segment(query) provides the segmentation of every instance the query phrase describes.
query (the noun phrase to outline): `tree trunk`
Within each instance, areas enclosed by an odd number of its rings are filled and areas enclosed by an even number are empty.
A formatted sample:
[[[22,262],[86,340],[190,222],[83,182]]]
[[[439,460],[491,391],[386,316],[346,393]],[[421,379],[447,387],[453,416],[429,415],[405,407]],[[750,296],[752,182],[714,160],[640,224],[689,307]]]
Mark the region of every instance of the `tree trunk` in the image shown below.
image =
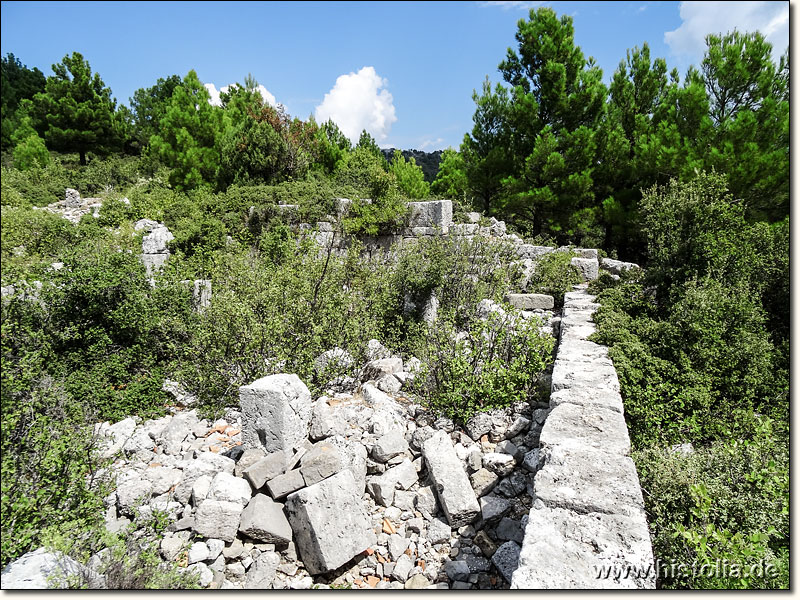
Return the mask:
[[[83,149],[79,151],[80,159],[80,165],[84,167],[87,163],[86,162],[86,153]]]

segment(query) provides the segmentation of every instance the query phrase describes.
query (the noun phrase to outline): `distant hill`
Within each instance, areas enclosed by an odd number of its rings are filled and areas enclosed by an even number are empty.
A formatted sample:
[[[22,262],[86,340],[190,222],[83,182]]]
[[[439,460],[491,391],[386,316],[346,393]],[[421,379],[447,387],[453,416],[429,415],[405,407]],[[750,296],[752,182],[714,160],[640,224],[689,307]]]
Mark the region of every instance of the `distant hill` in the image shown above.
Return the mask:
[[[409,150],[401,150],[402,154],[405,159],[414,158],[417,165],[419,165],[423,171],[425,180],[430,183],[434,180],[437,174],[441,160],[442,150],[437,150],[430,153],[413,149]],[[384,156],[390,164],[395,148],[381,150]]]

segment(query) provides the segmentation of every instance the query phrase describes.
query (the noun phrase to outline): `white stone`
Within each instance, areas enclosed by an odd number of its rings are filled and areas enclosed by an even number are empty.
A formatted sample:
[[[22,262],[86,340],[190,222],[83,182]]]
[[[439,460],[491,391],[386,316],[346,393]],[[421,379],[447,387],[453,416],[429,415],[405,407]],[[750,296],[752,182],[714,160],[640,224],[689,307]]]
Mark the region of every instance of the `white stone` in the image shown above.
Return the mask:
[[[222,472],[216,475],[213,479],[206,498],[216,500],[232,502],[245,506],[251,498],[252,492],[250,484],[244,478],[236,477],[228,473]]]
[[[206,499],[197,509],[194,519],[194,531],[203,537],[220,539],[226,542],[232,542],[235,538],[239,527],[240,517],[244,507],[240,504],[232,502]]]
[[[480,511],[477,499],[461,462],[457,457],[450,438],[444,431],[438,431],[423,443],[423,454],[440,503],[451,526],[456,527],[470,523],[477,516]]]

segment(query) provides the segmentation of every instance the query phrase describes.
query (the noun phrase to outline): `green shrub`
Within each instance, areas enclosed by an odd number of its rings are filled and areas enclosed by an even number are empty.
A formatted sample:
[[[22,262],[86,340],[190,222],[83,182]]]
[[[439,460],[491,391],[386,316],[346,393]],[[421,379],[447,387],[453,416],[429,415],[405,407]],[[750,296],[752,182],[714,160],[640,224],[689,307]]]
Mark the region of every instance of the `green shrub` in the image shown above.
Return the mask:
[[[530,401],[535,397],[540,377],[551,360],[554,338],[542,334],[539,330],[541,324],[538,319],[523,320],[518,316],[502,316],[492,312],[487,320],[472,318],[467,330],[461,334],[452,315],[441,316],[432,326],[428,335],[416,351],[424,366],[415,380],[415,388],[432,409],[462,423],[478,412],[512,405],[517,402]]]
[[[554,251],[541,256],[537,261],[527,286],[527,290],[532,293],[548,294],[553,296],[557,307],[563,306],[564,293],[572,290],[573,285],[581,283],[582,279],[576,268],[570,264],[574,254],[571,252],[564,252]]]

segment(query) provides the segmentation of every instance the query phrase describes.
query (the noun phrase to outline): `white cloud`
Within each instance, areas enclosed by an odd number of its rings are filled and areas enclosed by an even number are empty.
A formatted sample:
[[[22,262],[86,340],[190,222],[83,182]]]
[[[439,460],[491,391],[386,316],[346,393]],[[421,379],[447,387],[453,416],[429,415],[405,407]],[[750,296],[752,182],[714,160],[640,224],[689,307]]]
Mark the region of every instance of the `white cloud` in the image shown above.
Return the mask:
[[[525,10],[538,7],[546,3],[544,1],[522,0],[492,0],[490,1],[485,1],[481,2],[481,6],[486,7],[498,6],[506,10],[514,9]]]
[[[426,139],[420,144],[419,149],[424,150],[431,147],[436,147],[436,149],[441,149],[441,145],[442,145],[445,139],[439,137],[434,140],[430,139]]]
[[[705,37],[708,33],[723,34],[736,29],[742,32],[760,31],[773,46],[773,58],[777,61],[789,44],[789,3],[782,1],[748,1],[744,2],[712,1],[683,1],[680,5],[680,15],[683,21],[676,30],[665,32],[664,41],[675,55],[689,57],[694,64],[700,64],[706,48]]]
[[[233,87],[238,85],[236,83],[221,87],[218,91],[213,83],[207,83],[203,85],[208,90],[211,97],[209,103],[215,106],[221,106],[221,102],[220,93],[226,93]],[[259,84],[256,88],[266,102],[272,106],[277,106],[276,97],[266,89],[263,85]]]
[[[391,93],[385,88],[388,82],[377,74],[373,66],[365,66],[356,73],[345,74],[338,77],[334,86],[325,96],[321,104],[315,108],[315,118],[318,123],[323,123],[329,119],[333,120],[344,134],[353,142],[357,142],[362,130],[367,130],[379,143],[386,140],[392,125],[397,120]]]

